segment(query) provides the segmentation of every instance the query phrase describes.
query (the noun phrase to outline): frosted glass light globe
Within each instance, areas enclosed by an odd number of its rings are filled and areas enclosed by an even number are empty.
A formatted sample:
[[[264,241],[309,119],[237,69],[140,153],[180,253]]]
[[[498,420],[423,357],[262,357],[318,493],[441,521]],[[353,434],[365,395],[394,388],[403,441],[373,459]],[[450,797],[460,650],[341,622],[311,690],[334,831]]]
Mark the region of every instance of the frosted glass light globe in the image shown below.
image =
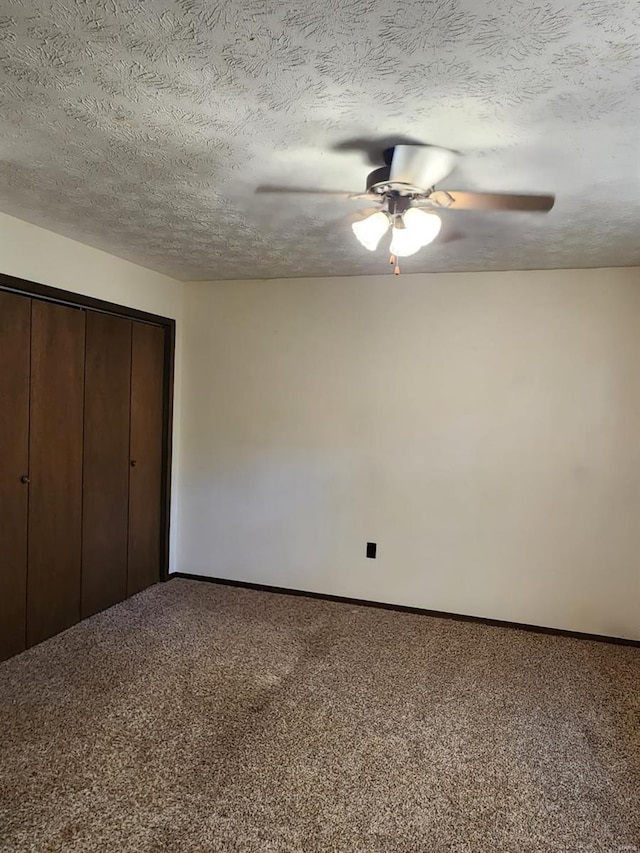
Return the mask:
[[[390,248],[391,255],[402,257],[413,255],[424,245],[406,228],[398,228],[394,226],[392,230],[392,238]]]
[[[352,229],[356,237],[365,248],[371,251],[375,251],[382,237],[389,228],[389,219],[387,214],[381,211],[378,211],[370,216],[352,224]]]
[[[441,221],[437,214],[412,207],[403,214],[402,218],[405,228],[421,246],[425,246],[432,242],[439,233],[441,226]]]

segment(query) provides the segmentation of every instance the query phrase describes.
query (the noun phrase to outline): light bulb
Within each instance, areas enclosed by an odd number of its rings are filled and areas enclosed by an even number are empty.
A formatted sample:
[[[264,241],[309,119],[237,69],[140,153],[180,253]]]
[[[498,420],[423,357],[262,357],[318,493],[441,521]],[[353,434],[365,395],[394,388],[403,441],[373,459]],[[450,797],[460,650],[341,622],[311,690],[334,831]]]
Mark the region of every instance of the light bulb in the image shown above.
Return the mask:
[[[356,237],[363,246],[370,251],[374,251],[377,247],[382,237],[389,228],[389,220],[387,214],[381,211],[378,211],[370,216],[352,224],[352,229]]]
[[[411,206],[402,216],[402,219],[406,230],[411,234],[415,242],[419,242],[420,246],[425,246],[434,240],[441,228],[441,219],[434,213],[428,212]]]
[[[400,257],[406,257],[414,254],[424,245],[406,228],[398,228],[394,226],[392,230],[392,238],[390,248],[390,254]]]

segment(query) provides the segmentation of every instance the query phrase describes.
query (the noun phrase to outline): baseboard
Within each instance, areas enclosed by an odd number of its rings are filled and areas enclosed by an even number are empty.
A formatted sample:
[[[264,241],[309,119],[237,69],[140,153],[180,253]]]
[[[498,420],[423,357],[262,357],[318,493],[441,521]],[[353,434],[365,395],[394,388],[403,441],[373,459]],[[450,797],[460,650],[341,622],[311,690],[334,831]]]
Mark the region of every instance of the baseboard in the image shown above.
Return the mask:
[[[536,633],[640,648],[640,640],[636,640],[569,630],[552,628],[502,620],[453,613],[409,606],[365,600],[335,595],[292,589],[250,582],[204,576],[180,572],[176,572],[169,575],[168,579],[179,578],[273,593],[364,606],[463,622],[467,622]]]

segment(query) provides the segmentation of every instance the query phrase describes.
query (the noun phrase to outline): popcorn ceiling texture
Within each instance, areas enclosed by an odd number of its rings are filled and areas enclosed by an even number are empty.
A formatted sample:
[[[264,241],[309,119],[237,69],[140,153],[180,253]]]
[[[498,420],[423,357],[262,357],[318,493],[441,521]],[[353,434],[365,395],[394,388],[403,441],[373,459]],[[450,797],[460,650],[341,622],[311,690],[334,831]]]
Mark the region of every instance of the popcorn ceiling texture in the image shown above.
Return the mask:
[[[0,204],[6,212],[179,278],[210,279],[364,274],[386,272],[384,251],[371,255],[357,243],[343,217],[359,203],[319,197],[255,195],[257,185],[271,183],[361,190],[371,165],[356,140],[392,141],[402,137],[456,148],[466,155],[445,188],[556,192],[558,205],[550,215],[445,213],[444,234],[457,239],[436,243],[403,263],[407,271],[640,265],[640,19],[636,0],[504,0],[218,0],[3,0],[0,11]]]
[[[577,853],[638,853],[640,846],[640,649],[179,580],[172,580],[92,618],[0,666],[0,852],[5,853],[166,853]]]

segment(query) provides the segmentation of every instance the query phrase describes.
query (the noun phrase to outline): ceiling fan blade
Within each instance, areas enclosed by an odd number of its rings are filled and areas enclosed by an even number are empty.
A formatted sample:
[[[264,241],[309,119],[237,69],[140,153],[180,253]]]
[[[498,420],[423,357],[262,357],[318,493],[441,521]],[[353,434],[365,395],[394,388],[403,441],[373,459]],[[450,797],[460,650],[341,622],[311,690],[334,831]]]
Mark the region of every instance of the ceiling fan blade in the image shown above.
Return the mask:
[[[447,208],[451,209],[465,210],[514,211],[547,212],[551,210],[554,204],[555,196],[551,195],[522,195],[495,193],[462,192],[448,189],[447,194],[453,199]]]
[[[426,189],[432,187],[448,176],[454,168],[457,157],[456,152],[435,146],[409,145],[396,145],[393,150],[389,181],[394,182],[399,182]]]
[[[349,198],[355,194],[347,191],[327,190],[315,188],[289,187],[262,185],[256,188],[255,192],[259,194],[269,193],[274,194],[299,194],[322,195]]]
[[[418,206],[424,206],[440,208],[447,208],[451,206],[453,199],[446,190],[437,190],[429,194],[428,198],[418,199],[413,203]]]

